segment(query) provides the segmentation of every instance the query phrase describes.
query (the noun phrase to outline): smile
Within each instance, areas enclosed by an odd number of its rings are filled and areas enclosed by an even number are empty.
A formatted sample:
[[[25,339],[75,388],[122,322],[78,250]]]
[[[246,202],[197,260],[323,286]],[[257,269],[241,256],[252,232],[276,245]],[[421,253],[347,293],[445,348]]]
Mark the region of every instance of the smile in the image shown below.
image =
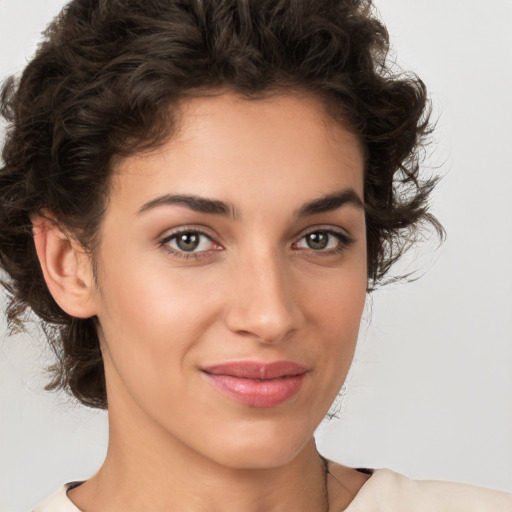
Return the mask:
[[[275,407],[290,399],[298,393],[308,372],[307,367],[288,361],[279,361],[269,364],[250,361],[239,361],[241,362],[226,363],[201,369],[208,381],[224,394],[247,406],[259,408]]]

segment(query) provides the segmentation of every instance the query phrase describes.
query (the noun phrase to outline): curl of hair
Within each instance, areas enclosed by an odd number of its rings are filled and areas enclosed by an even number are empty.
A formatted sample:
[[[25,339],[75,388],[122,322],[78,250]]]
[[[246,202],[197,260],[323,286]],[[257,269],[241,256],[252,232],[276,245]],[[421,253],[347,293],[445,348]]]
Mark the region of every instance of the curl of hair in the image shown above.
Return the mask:
[[[388,39],[386,29],[374,15],[371,0],[72,0],[46,30],[43,42],[19,79],[10,78],[2,86],[0,108],[7,125],[0,179],[0,265],[7,275],[3,282],[10,300],[6,314],[11,328],[20,326],[27,307],[37,314],[58,357],[48,389],[67,388],[83,405],[106,408],[105,379],[95,320],[72,318],[58,307],[45,284],[34,247],[31,216],[49,210],[93,255],[99,228],[107,203],[112,159],[157,146],[172,134],[179,100],[189,95],[225,88],[254,99],[271,92],[299,90],[314,94],[324,101],[330,115],[352,129],[360,137],[366,156],[365,180],[369,289],[378,285],[426,221],[442,233],[442,228],[427,211],[434,180],[420,180],[418,151],[429,133],[429,106],[424,84],[416,77],[395,73],[387,61]]]

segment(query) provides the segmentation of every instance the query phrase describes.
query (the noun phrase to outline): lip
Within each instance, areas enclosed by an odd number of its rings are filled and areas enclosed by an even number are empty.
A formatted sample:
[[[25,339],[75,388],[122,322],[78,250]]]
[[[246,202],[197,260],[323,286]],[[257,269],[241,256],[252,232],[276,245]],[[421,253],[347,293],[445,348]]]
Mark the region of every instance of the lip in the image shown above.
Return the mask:
[[[203,374],[211,384],[224,394],[247,406],[259,408],[265,408],[278,406],[296,395],[300,390],[308,371],[308,367],[289,361],[278,361],[270,363],[265,363],[253,361],[237,361],[201,368]]]

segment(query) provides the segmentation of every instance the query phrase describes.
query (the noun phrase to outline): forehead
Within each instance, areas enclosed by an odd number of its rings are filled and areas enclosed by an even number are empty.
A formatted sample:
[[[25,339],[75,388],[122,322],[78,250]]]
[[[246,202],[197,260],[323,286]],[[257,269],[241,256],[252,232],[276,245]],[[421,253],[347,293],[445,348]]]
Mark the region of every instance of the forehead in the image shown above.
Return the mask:
[[[233,193],[250,188],[252,195],[261,194],[260,200],[271,198],[278,188],[283,192],[287,191],[299,200],[301,195],[321,194],[349,185],[362,195],[364,158],[361,145],[356,135],[328,115],[322,101],[311,95],[289,95],[277,94],[260,99],[246,99],[231,92],[203,97],[187,98],[181,102],[176,129],[168,141],[156,150],[131,156],[117,163],[114,170],[112,195],[128,194],[136,201],[148,200],[147,196],[172,189],[175,193],[205,194],[228,200],[234,200]]]

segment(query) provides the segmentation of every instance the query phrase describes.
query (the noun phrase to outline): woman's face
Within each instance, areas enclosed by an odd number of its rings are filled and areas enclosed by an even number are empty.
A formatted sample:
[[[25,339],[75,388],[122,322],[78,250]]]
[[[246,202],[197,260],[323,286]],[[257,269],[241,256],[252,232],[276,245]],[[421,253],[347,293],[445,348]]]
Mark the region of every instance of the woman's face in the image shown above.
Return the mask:
[[[363,153],[355,136],[331,121],[318,101],[311,97],[279,96],[249,102],[229,93],[213,97],[190,99],[184,103],[179,132],[159,150],[125,159],[116,167],[98,254],[98,285],[94,297],[105,363],[108,397],[113,433],[125,430],[160,437],[175,447],[231,467],[270,467],[286,463],[304,448],[341,387],[353,357],[367,286],[365,223],[363,205]]]

